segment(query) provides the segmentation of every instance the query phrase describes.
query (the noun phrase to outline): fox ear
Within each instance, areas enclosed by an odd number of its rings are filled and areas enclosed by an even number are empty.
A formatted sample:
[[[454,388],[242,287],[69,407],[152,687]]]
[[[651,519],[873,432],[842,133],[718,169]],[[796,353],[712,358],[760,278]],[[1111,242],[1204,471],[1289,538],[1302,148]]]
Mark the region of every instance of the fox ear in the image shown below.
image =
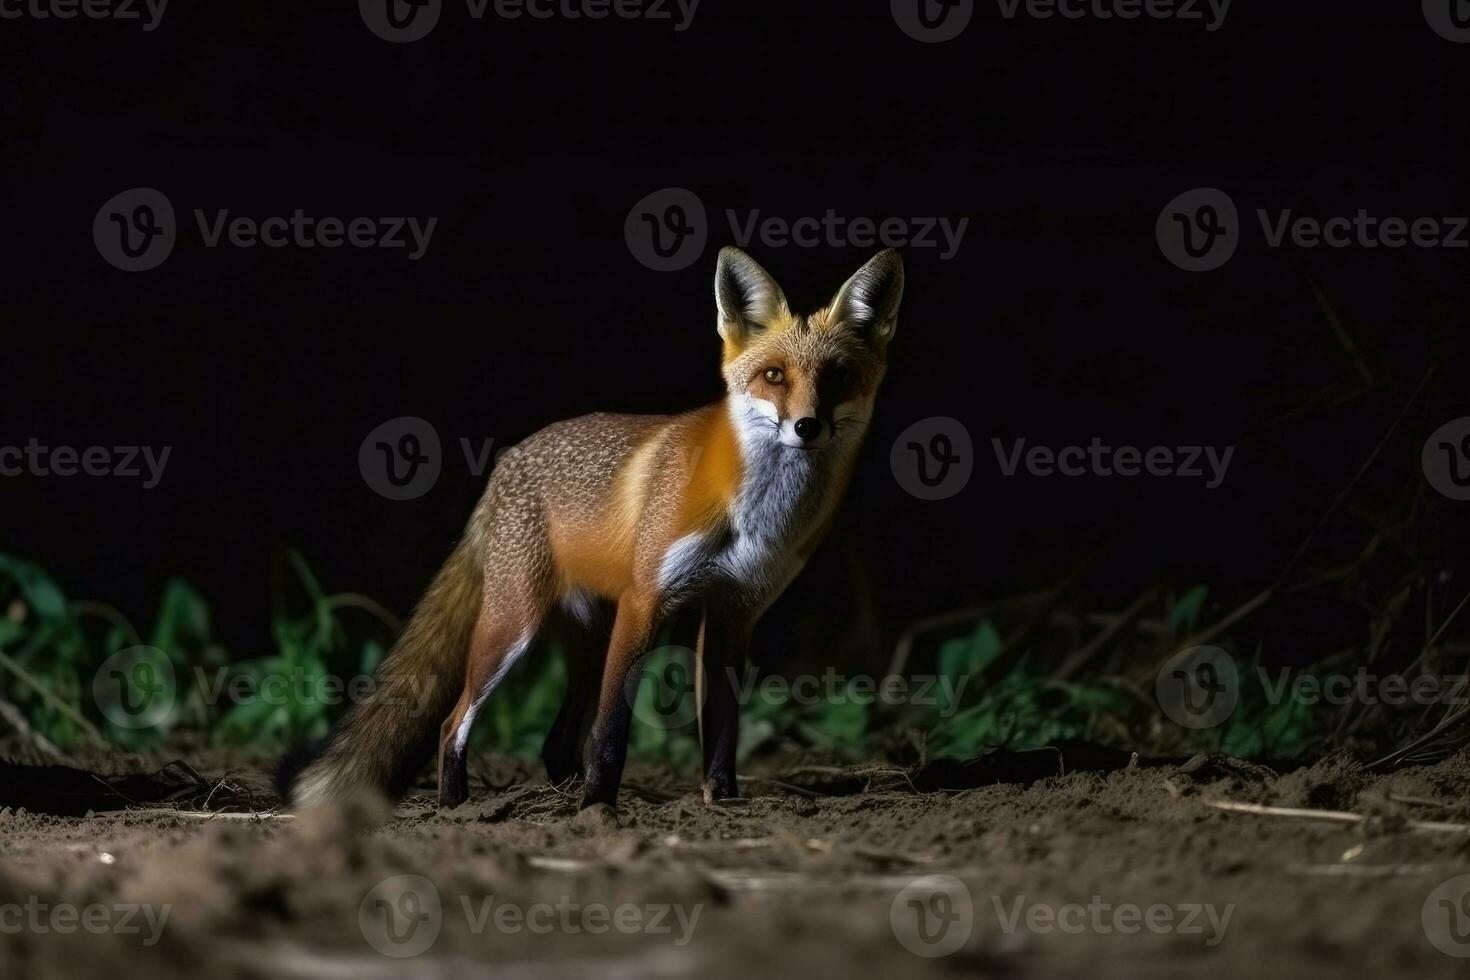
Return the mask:
[[[740,344],[749,336],[790,316],[785,295],[770,274],[744,252],[729,245],[719,252],[715,281],[719,333],[727,342]]]
[[[833,324],[843,323],[860,334],[885,342],[895,333],[898,308],[903,294],[905,277],[902,258],[894,248],[881,251],[856,272],[838,291],[829,307],[828,323]]]

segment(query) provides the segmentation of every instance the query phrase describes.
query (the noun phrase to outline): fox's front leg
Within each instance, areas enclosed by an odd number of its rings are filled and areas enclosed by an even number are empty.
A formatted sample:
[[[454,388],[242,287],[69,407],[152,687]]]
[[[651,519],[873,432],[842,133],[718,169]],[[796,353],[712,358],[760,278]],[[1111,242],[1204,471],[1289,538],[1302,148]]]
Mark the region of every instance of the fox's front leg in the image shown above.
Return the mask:
[[[625,763],[632,712],[632,699],[638,688],[628,691],[628,679],[633,666],[644,653],[654,627],[654,601],[630,592],[619,601],[603,673],[599,704],[591,735],[591,752],[587,763],[582,808],[601,803],[615,806],[619,786]]]
[[[700,720],[700,732],[704,764],[703,796],[706,803],[739,797],[736,768],[740,707],[737,695],[738,675],[745,663],[752,626],[748,617],[734,611],[712,606],[705,610],[700,630],[698,656],[703,698]]]

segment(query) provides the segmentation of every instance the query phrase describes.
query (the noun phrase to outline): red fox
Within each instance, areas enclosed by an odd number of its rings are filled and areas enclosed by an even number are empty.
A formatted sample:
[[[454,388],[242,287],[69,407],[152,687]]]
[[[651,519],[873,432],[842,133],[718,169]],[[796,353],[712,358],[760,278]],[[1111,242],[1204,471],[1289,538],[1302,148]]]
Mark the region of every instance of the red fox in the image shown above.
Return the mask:
[[[429,757],[438,725],[440,806],[455,807],[468,797],[466,745],[477,711],[543,627],[565,630],[569,686],[542,753],[552,783],[584,774],[582,806],[615,803],[626,755],[632,707],[625,693],[630,672],[663,619],[682,607],[702,609],[696,665],[707,686],[700,716],[705,801],[736,797],[737,698],[728,667],[741,667],[754,623],[798,573],[831,521],[870,419],[904,287],[903,263],[892,248],[877,254],[840,287],[827,307],[807,316],[793,314],[776,280],[744,252],[730,246],[720,251],[714,283],[726,399],[673,417],[594,414],[549,425],[502,455],[457,547],[428,590],[378,672],[375,692],[352,709],[316,757],[285,782],[294,805],[309,806],[369,788],[401,796]],[[582,753],[586,717],[594,710],[585,770]]]

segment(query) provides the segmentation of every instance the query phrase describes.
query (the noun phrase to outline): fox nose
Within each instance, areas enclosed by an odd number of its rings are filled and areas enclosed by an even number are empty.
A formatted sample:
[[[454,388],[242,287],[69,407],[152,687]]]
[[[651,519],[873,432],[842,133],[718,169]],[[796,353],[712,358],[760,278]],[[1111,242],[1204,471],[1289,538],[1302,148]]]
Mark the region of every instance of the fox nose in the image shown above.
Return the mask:
[[[794,424],[794,430],[797,436],[804,441],[812,441],[820,435],[822,426],[820,421],[814,417],[805,417],[797,420]]]

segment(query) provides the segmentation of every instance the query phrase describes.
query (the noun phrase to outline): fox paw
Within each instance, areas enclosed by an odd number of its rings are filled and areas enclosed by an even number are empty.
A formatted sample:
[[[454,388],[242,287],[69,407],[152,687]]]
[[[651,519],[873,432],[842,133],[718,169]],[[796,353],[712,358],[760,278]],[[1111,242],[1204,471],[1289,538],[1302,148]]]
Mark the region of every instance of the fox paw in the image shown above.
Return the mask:
[[[740,797],[737,789],[732,785],[727,785],[710,782],[706,782],[702,788],[703,802],[708,805],[724,805],[728,804],[741,805],[749,802],[747,798]]]
[[[617,810],[612,806],[605,803],[594,803],[580,810],[574,821],[579,825],[586,828],[600,830],[612,829],[618,826]]]
[[[467,784],[461,784],[451,783],[449,784],[441,785],[438,798],[439,807],[445,809],[452,809],[464,803],[468,798],[469,794]]]

